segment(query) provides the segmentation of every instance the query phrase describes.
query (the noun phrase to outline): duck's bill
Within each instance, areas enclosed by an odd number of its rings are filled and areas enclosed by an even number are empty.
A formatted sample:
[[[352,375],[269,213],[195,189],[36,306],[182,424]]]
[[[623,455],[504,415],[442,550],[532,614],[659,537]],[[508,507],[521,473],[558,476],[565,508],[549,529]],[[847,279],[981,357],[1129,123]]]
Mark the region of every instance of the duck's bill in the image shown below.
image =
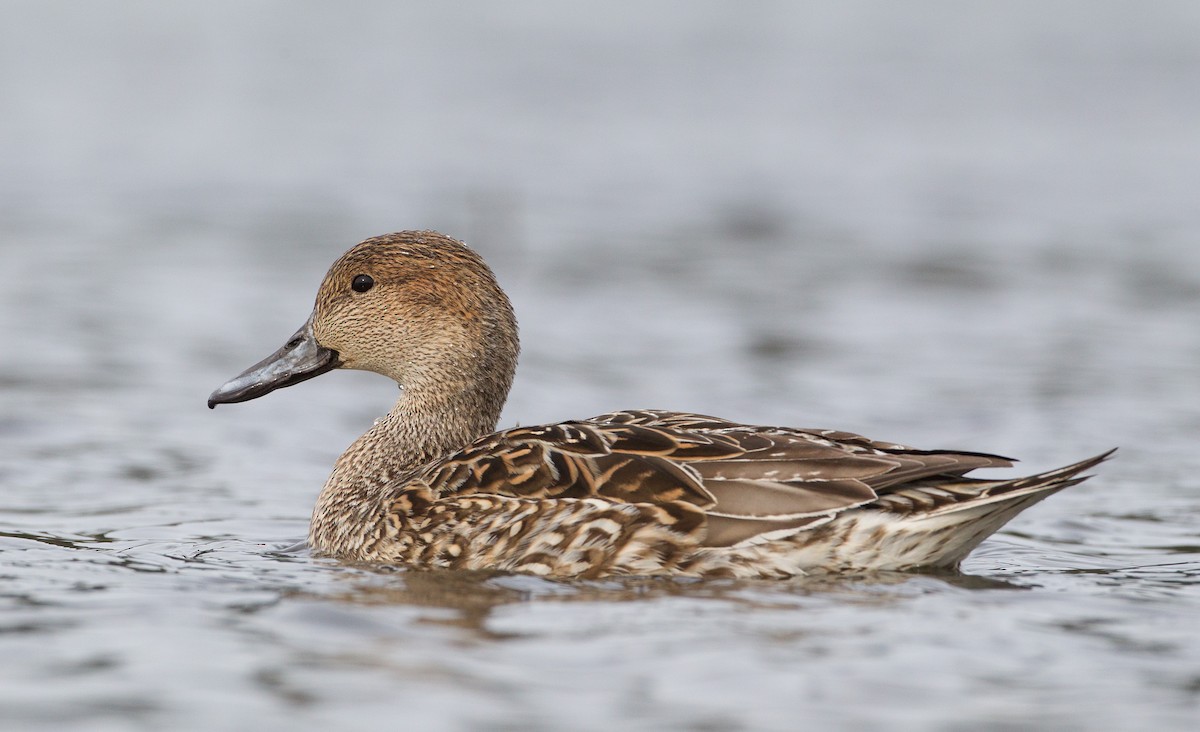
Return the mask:
[[[338,367],[340,362],[337,352],[320,346],[314,337],[310,320],[292,336],[282,348],[221,386],[209,396],[208,405],[210,409],[219,404],[243,402],[257,398],[278,389],[296,384],[320,375]]]

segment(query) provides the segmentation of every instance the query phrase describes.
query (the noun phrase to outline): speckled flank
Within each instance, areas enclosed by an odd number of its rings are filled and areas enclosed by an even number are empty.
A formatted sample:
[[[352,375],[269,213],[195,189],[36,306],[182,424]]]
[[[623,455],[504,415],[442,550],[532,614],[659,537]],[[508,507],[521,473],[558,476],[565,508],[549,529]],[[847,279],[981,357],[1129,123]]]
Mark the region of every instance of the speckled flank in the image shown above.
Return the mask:
[[[981,453],[915,449],[839,431],[743,425],[712,417],[656,410],[622,411],[574,421],[493,432],[513,377],[518,350],[516,322],[508,301],[484,262],[463,244],[435,232],[405,232],[366,240],[334,263],[320,288],[311,322],[312,350],[338,366],[376,371],[399,382],[403,392],[391,411],[341,455],[315,506],[309,540],[316,551],[341,558],[426,568],[495,569],[571,578],[637,574],[776,578],[816,571],[891,570],[954,566],[991,533],[1031,504],[1078,481],[1109,453],[1048,473],[1006,481],[966,477],[975,468],[1008,467],[1009,459]],[[279,384],[255,384],[253,396],[231,396],[228,385],[215,392],[210,404],[239,401],[306,378],[288,373]]]

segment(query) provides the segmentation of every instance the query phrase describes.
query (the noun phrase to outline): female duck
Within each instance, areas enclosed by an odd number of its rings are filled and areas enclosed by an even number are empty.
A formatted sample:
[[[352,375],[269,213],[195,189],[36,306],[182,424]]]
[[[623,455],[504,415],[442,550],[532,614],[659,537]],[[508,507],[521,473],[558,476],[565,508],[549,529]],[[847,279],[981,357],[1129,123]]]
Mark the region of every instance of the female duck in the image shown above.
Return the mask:
[[[1002,481],[964,477],[972,469],[1011,466],[1008,459],[980,453],[919,450],[839,431],[750,426],[701,415],[643,410],[617,412],[587,419],[493,432],[514,376],[518,350],[517,326],[510,303],[481,257],[460,242],[433,231],[394,233],[366,240],[335,262],[320,286],[312,316],[281,349],[213,392],[208,405],[245,401],[341,367],[373,371],[395,380],[403,389],[394,407],[340,456],[314,508],[308,541],[315,550],[336,557],[425,568],[497,569],[565,577],[647,574],[778,578],[815,571],[892,570],[955,566],[980,542],[1025,508],[1084,478],[1079,475],[1111,453],[1039,475]]]

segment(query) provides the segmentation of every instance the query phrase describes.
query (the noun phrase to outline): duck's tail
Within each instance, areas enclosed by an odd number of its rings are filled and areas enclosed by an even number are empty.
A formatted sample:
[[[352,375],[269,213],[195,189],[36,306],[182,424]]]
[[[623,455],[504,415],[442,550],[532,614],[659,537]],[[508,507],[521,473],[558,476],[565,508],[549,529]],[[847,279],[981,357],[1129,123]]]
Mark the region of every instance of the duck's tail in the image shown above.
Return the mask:
[[[1026,477],[1004,480],[954,477],[929,480],[882,495],[877,501],[845,514],[837,520],[848,522],[841,554],[848,566],[892,570],[910,570],[920,568],[953,568],[986,538],[1028,507],[1063,489],[1081,482],[1091,476],[1081,474],[1111,457],[1115,449],[1068,466]]]

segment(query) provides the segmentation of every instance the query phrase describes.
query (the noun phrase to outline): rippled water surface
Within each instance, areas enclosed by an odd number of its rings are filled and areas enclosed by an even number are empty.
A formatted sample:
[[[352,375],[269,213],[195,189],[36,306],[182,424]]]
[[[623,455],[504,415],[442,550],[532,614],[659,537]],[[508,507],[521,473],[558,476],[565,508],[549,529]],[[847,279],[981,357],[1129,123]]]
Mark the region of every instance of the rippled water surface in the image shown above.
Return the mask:
[[[612,4],[587,10],[529,3],[396,9],[391,3],[258,3],[95,5],[8,3],[0,13],[0,273],[0,728],[18,730],[403,728],[468,730],[1194,729],[1200,714],[1200,188],[1200,14],[1193,3],[960,5]],[[980,449],[1019,456],[1030,473],[1120,446],[1095,479],[1034,507],[970,556],[961,574],[812,578],[779,583],[636,580],[579,583],[346,566],[310,556],[302,546],[310,507],[332,461],[393,400],[395,387],[373,375],[336,373],[254,402],[209,412],[203,402],[212,388],[277,347],[305,318],[325,267],[359,238],[403,228],[440,228],[478,247],[512,295],[523,329],[523,360],[503,424],[579,417],[623,407],[671,407],[755,422],[843,428],[920,446]]]

